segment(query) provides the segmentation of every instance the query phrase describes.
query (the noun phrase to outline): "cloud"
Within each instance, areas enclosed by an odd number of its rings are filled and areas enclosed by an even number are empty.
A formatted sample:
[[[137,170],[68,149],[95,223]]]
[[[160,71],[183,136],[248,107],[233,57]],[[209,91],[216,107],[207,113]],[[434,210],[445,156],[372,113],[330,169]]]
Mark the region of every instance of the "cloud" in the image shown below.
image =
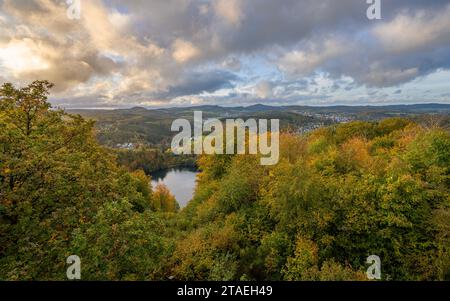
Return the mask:
[[[309,75],[318,68],[324,65],[329,61],[345,53],[346,49],[349,45],[344,46],[344,43],[334,40],[326,40],[321,42],[321,45],[313,44],[309,45],[306,50],[295,50],[287,53],[281,57],[278,64],[281,70],[289,74],[294,75],[308,76]]]
[[[241,69],[242,65],[240,60],[236,57],[229,57],[222,62],[221,66],[226,69],[229,69],[234,71],[238,71]]]
[[[256,85],[255,89],[255,93],[258,98],[266,99],[267,98],[272,98],[274,94],[273,93],[273,88],[274,88],[272,83],[268,81],[264,80],[263,80]]]
[[[402,86],[414,81],[417,86],[430,75],[450,68],[450,5],[448,0],[400,0],[383,2],[381,21],[369,21],[366,16],[367,1],[353,0],[283,0],[151,0],[82,0],[81,20],[70,20],[66,14],[67,5],[61,0],[0,0],[0,63],[3,79],[22,84],[37,78],[54,81],[56,94],[67,104],[77,105],[88,99],[92,105],[117,106],[179,102],[183,103],[216,102],[232,103],[257,101],[298,102],[332,102],[341,99],[358,102],[365,93],[364,89],[376,88],[389,93],[391,98],[400,97],[394,91],[402,89],[401,95],[415,95]],[[446,93],[440,88],[439,96]],[[423,101],[423,95],[415,98]]]
[[[217,70],[211,70],[213,71],[194,72],[183,76],[181,81],[170,87],[166,90],[154,96],[160,99],[169,99],[184,96],[198,95],[204,93],[212,93],[218,90],[228,88],[234,88],[234,82],[238,80],[238,77],[234,74],[229,72]]]
[[[387,51],[395,53],[402,53],[414,51],[425,48],[432,48],[443,44],[450,43],[450,5],[443,10],[435,11],[420,10],[410,14],[406,13],[402,13],[395,17],[392,21],[375,26],[373,30],[375,37],[379,39],[382,45]]]
[[[195,47],[192,43],[181,39],[178,39],[174,41],[173,46],[173,52],[172,56],[177,62],[184,63],[200,55],[200,50]]]
[[[244,14],[242,10],[242,0],[217,0],[214,4],[214,9],[217,15],[218,16],[223,19],[231,25],[238,26],[241,22],[244,17]]]

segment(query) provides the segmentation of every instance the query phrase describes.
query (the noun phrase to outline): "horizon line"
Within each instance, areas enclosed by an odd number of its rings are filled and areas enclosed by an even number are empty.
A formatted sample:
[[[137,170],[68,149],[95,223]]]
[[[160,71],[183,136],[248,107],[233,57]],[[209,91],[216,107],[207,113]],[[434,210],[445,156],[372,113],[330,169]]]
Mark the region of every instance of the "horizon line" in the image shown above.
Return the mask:
[[[56,106],[52,107],[56,109],[71,110],[103,110],[108,111],[121,110],[144,109],[150,111],[160,110],[181,109],[188,109],[204,107],[209,107],[226,108],[230,109],[235,108],[248,108],[260,106],[262,107],[275,108],[301,107],[310,108],[325,108],[348,107],[354,107],[352,108],[363,107],[378,108],[385,107],[406,106],[429,105],[441,105],[450,107],[450,103],[432,102],[425,102],[423,103],[409,103],[387,104],[354,104],[356,105],[348,104],[312,105],[301,105],[297,104],[287,105],[269,105],[260,103],[244,106],[246,105],[232,105],[228,106],[224,105],[208,104],[185,106],[152,107],[147,107],[138,105],[126,107],[107,107],[103,108],[97,107],[88,108],[90,107],[72,108],[65,108],[61,106]]]

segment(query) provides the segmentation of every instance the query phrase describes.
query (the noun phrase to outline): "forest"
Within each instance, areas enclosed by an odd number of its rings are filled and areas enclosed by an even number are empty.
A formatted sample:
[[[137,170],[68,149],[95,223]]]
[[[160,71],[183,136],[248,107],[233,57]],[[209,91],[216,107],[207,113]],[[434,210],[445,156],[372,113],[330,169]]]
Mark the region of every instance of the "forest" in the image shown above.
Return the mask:
[[[382,264],[382,280],[450,280],[450,134],[448,128],[434,123],[422,124],[405,118],[391,118],[378,121],[357,121],[327,126],[302,135],[288,131],[280,134],[280,160],[276,166],[262,166],[257,155],[201,155],[196,163],[200,170],[194,199],[181,211],[174,197],[162,185],[153,191],[143,166],[125,167],[136,159],[100,145],[95,136],[93,121],[51,107],[48,98],[52,84],[46,81],[36,81],[26,87],[19,88],[7,83],[0,88],[0,280],[66,280],[67,256],[75,254],[81,258],[81,280],[213,280],[366,281],[366,258],[371,255],[380,256]]]

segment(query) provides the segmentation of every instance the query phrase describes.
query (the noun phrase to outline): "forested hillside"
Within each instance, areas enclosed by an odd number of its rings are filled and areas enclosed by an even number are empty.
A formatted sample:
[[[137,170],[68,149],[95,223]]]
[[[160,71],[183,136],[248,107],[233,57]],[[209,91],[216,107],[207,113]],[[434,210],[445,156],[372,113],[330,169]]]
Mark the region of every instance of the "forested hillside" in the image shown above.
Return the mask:
[[[47,98],[51,84],[39,81],[19,90],[7,83],[0,88],[0,280],[66,280],[66,258],[73,253],[81,257],[82,280],[366,280],[366,257],[377,254],[382,259],[382,276],[384,280],[450,280],[450,136],[448,130],[433,126],[425,127],[408,120],[397,118],[376,122],[357,122],[321,128],[305,135],[284,132],[280,138],[280,162],[274,166],[261,166],[258,156],[242,155],[203,156],[197,161],[200,171],[195,196],[186,209],[179,211],[174,197],[163,186],[152,192],[148,177],[141,171],[131,172],[117,165],[114,153],[100,146],[94,138],[92,122],[50,107]]]
[[[351,280],[364,279],[365,261],[368,256],[374,254],[382,257],[383,279],[401,280],[448,279],[450,270],[450,222],[449,193],[450,141],[448,133],[438,128],[423,128],[404,119],[390,119],[377,123],[357,122],[321,129],[302,137],[286,134],[280,137],[282,158],[277,166],[261,167],[257,159],[249,156],[223,157],[204,157],[200,159],[201,174],[195,198],[180,216],[180,223],[186,230],[174,253],[174,266],[172,272],[180,279],[260,279],[313,280]]]
[[[0,279],[18,280],[39,279],[65,279],[66,258],[72,254],[80,254],[83,258],[84,277],[94,279],[119,279],[125,277],[130,270],[143,277],[150,261],[160,265],[160,251],[166,248],[165,239],[159,235],[163,224],[156,211],[176,211],[177,203],[163,188],[152,194],[149,179],[142,171],[130,173],[116,165],[114,156],[97,143],[93,135],[93,124],[79,117],[50,109],[47,97],[51,83],[38,81],[26,88],[17,89],[6,83],[0,90]],[[90,260],[95,273],[90,273]],[[141,266],[141,271],[134,271],[136,266]],[[149,258],[140,255],[148,254]]]
[[[117,148],[124,144],[131,143],[135,146],[144,145],[148,147],[156,148],[165,150],[169,148],[173,133],[170,128],[173,121],[179,118],[187,119],[192,122],[195,111],[202,111],[204,119],[213,118],[224,120],[230,118],[240,118],[246,120],[250,118],[259,119],[279,119],[281,129],[301,133],[308,132],[319,127],[327,126],[344,121],[362,120],[367,121],[378,121],[386,118],[401,117],[422,121],[424,116],[435,116],[442,124],[449,123],[450,105],[442,104],[424,104],[420,105],[360,106],[339,106],[319,107],[297,106],[276,106],[256,105],[245,107],[224,107],[208,105],[194,107],[158,109],[147,109],[139,107],[128,109],[106,110],[70,110],[69,113],[78,114],[87,119],[91,119],[95,121],[96,136],[101,145]]]

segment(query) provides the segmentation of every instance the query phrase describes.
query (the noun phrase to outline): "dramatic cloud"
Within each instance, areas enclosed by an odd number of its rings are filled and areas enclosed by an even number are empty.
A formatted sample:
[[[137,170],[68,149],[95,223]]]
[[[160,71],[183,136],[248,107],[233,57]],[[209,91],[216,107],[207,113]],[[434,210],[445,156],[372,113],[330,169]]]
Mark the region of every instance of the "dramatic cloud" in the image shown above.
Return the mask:
[[[381,24],[375,27],[373,31],[375,36],[380,40],[382,45],[387,51],[395,53],[405,53],[425,49],[431,49],[445,45],[449,45],[450,41],[450,5],[442,10],[436,11],[419,10],[412,13],[413,14],[402,13],[395,17],[392,21]]]
[[[337,58],[342,55],[346,54],[346,52],[352,50],[350,45],[342,42],[331,40],[325,40],[321,45],[311,44],[307,49],[291,51],[282,56],[279,62],[280,68],[286,73],[298,76],[307,76],[319,68],[326,65],[326,63]]]
[[[173,45],[173,58],[178,62],[183,63],[188,61],[200,55],[200,50],[195,47],[192,43],[180,39],[176,39]]]
[[[221,17],[228,22],[233,25],[239,25],[239,24],[243,18],[243,13],[242,9],[243,1],[241,0],[219,0],[215,2],[214,7],[216,14],[220,17]]]
[[[211,93],[221,89],[229,88],[233,88],[233,82],[237,81],[238,77],[232,73],[221,71],[207,71],[203,72],[199,72],[189,73],[180,78],[183,79],[175,85],[170,87],[166,91],[159,93],[158,97],[164,99],[195,95],[206,93]]]
[[[382,20],[368,20],[366,13],[368,6],[365,0],[151,0],[81,0],[81,15],[79,20],[68,18],[66,2],[61,0],[0,0],[0,56],[1,80],[24,84],[35,79],[47,79],[55,83],[55,104],[70,107],[124,107],[137,105],[161,106],[209,103],[230,105],[263,102],[278,104],[377,103],[450,102],[450,75],[450,0],[382,0]]]

